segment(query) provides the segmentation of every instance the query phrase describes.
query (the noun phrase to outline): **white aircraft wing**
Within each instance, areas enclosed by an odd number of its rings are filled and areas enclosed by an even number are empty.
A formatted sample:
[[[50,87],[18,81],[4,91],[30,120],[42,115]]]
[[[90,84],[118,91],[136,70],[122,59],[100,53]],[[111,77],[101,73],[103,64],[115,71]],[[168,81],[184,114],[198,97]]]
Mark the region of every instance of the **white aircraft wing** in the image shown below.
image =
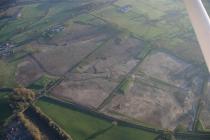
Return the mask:
[[[204,8],[203,4],[201,0],[184,0],[185,5],[187,10],[192,24],[194,29],[200,46],[206,63],[209,71],[210,73],[210,20],[205,8]]]

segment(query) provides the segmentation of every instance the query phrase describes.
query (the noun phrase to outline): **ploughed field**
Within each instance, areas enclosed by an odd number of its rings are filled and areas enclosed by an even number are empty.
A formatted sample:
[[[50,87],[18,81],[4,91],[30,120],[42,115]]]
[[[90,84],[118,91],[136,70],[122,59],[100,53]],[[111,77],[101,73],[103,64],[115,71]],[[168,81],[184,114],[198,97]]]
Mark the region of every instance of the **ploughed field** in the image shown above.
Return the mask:
[[[115,96],[107,105],[104,110],[106,112],[109,114],[117,114],[123,117],[123,116],[132,117],[143,122],[148,122],[152,125],[159,126],[166,128],[174,129],[179,124],[185,125],[186,128],[191,127],[195,113],[198,101],[202,96],[202,89],[204,74],[200,68],[195,65],[188,64],[185,62],[164,52],[159,51],[155,51],[150,53],[144,60],[141,64],[131,76],[127,83],[127,87],[120,87]]]
[[[52,96],[65,101],[90,108],[106,115],[129,121],[134,123],[173,130],[181,123],[185,129],[192,130],[194,124],[198,119],[206,130],[210,128],[209,93],[210,95],[208,78],[209,76],[205,63],[194,33],[183,4],[182,0],[75,0],[69,0],[55,1],[45,0],[33,2],[24,2],[17,0],[17,4],[0,12],[0,87],[11,87],[24,86],[32,89],[37,92],[45,91],[48,96]],[[109,122],[99,119],[95,116],[91,116],[75,110],[70,109],[51,101],[42,99],[36,103],[43,111],[70,134],[77,139],[133,139],[140,138],[141,133],[148,140],[154,138],[155,135],[145,131],[120,126],[116,126]],[[203,2],[206,4],[207,9],[210,9],[208,0]],[[9,56],[4,52],[13,52]],[[125,134],[129,134],[119,136],[118,133]],[[69,112],[64,115],[64,111]],[[81,124],[76,124],[76,122],[81,122]],[[73,123],[65,123],[69,121]]]
[[[136,57],[140,53],[144,46],[144,42],[137,39],[128,38],[117,44],[116,41],[112,39],[103,44],[96,52],[88,57],[79,65],[75,69],[68,73],[64,81],[59,85],[52,90],[52,94],[57,97],[60,97],[64,99],[69,99],[83,105],[92,107],[97,108],[103,101],[113,90],[132,69],[140,62]]]

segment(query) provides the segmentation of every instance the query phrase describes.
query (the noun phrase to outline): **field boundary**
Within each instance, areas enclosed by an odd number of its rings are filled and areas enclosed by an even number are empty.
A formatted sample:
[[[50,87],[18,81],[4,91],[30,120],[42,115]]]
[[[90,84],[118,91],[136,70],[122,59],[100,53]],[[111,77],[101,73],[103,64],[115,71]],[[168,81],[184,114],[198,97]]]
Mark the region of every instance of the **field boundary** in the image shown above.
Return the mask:
[[[168,130],[145,126],[139,124],[135,124],[131,122],[113,117],[97,111],[88,107],[83,106],[72,102],[66,101],[63,100],[55,97],[44,95],[46,96],[42,96],[41,99],[47,100],[54,103],[70,109],[81,112],[82,113],[87,114],[100,119],[103,119],[110,122],[114,122],[118,124],[120,126],[137,129],[140,130],[156,134],[158,134],[158,136],[161,136],[165,134],[166,133],[170,133],[177,138],[189,138],[193,137],[202,138],[210,138],[210,133],[208,132],[174,132],[168,131]],[[58,123],[57,125],[59,126]]]
[[[98,118],[103,119],[110,122],[116,122],[120,125],[126,127],[133,128],[145,131],[150,132],[157,134],[163,134],[161,133],[165,131],[164,130],[156,128],[148,127],[138,124],[134,124],[134,123],[123,120],[113,117],[107,115],[103,113],[97,111],[88,107],[83,106],[79,104],[74,103],[69,101],[64,101],[61,99],[55,97],[49,96],[43,96],[39,99],[42,99],[50,101],[60,105],[64,107],[68,108],[84,113]]]
[[[67,140],[73,140],[73,139],[70,134],[69,134],[59,126],[56,122],[51,119],[42,111],[37,107],[33,105],[31,106],[26,110],[24,112],[25,115],[31,119],[29,120],[33,120],[32,122],[38,126],[39,127],[40,127],[38,123],[37,123],[32,119],[33,117],[36,118],[44,123],[46,123],[46,129],[50,128],[49,129],[48,131],[51,131],[57,138]]]

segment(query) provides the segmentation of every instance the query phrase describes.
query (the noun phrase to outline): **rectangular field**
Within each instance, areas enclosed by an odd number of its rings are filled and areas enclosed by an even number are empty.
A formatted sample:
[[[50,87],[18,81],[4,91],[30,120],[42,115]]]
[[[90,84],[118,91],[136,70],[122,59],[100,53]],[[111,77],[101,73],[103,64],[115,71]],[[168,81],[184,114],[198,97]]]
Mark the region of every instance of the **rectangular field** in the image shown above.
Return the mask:
[[[65,33],[52,38],[53,39],[47,40],[47,44],[44,40],[42,43],[35,43],[31,45],[33,46],[37,46],[37,48],[40,48],[40,52],[34,54],[34,56],[37,60],[47,71],[53,75],[61,75],[65,73],[71,68],[73,67],[85,57],[90,53],[96,49],[102,44],[106,41],[109,36],[105,33],[101,32],[98,28],[91,26],[87,25],[83,25],[75,23],[71,26],[71,30],[66,31],[71,33],[65,34]]]
[[[166,53],[167,52],[152,51],[143,61],[132,75],[128,81],[120,87],[114,98],[103,108],[104,112],[112,116],[120,117],[126,119],[133,119],[137,121],[146,122],[154,126],[158,127],[167,128],[173,130],[180,123],[187,128],[191,126],[195,112],[195,107],[198,103],[198,99],[203,95],[202,90],[204,82],[203,80],[205,76],[204,73],[200,67],[196,67],[195,65],[189,64],[184,61]]]
[[[0,92],[0,113],[1,111],[0,116],[0,128],[1,130],[1,125],[3,125],[3,124],[8,117],[12,115],[12,111],[9,105],[9,101],[8,96],[9,93],[6,93]]]
[[[13,87],[15,84],[15,75],[16,65],[18,65],[14,62],[15,63],[11,62],[13,63],[8,63],[1,60],[0,61],[0,87]]]
[[[153,133],[144,131],[143,130],[131,128],[119,125],[115,125],[111,122],[103,119],[98,118],[95,116],[78,111],[80,110],[73,109],[69,107],[66,104],[58,102],[58,101],[47,98],[41,98],[36,104],[41,110],[60,126],[76,140],[85,140],[89,139],[96,140],[154,140],[154,138],[158,135]]]
[[[121,29],[128,30],[136,36],[145,40],[152,42],[154,47],[163,48],[169,50],[177,55],[182,58],[199,63],[203,63],[203,58],[193,30],[188,17],[182,1],[162,0],[153,1],[151,0],[146,1],[144,0],[119,0],[110,6],[93,12],[92,14],[110,23],[118,25]],[[122,9],[128,5],[130,9],[125,12],[122,12]]]
[[[134,38],[128,37],[127,39],[123,39],[119,45],[115,38],[110,40],[95,52],[87,58],[83,60],[81,64],[68,74],[66,79],[51,92],[54,96],[68,100],[73,100],[73,101],[86,106],[97,108],[103,101],[115,88],[133,68],[137,65],[139,61],[137,57],[141,52],[145,45],[145,42]]]

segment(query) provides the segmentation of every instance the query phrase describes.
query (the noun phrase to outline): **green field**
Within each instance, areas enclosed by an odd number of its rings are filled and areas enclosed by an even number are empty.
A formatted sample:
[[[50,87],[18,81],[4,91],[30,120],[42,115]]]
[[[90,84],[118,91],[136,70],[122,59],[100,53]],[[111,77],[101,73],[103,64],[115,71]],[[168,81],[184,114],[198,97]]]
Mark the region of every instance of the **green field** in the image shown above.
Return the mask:
[[[77,7],[80,6],[80,1],[71,2],[67,1],[64,1],[56,3],[52,3],[48,1],[37,4],[31,4],[22,6],[20,11],[21,15],[22,16],[13,20],[4,21],[0,21],[0,25],[2,24],[4,25],[0,29],[0,33],[1,39],[0,37],[0,42],[12,41],[14,43],[21,43],[29,40],[36,39],[40,34],[46,30],[51,26],[62,23],[72,17],[73,11],[71,11],[72,9]]]
[[[149,42],[152,42],[152,47],[161,48],[166,49],[184,59],[198,63],[203,63],[203,58],[199,47],[193,30],[185,9],[183,2],[179,1],[165,0],[159,0],[155,1],[151,0],[146,1],[144,0],[118,0],[117,2],[107,7],[93,12],[92,14],[98,17],[103,19],[109,23],[118,25],[121,29],[125,29],[131,32],[135,36],[139,38],[143,39]],[[129,11],[124,13],[118,9],[126,5],[130,5],[131,7]]]
[[[56,78],[51,76],[45,75],[44,75],[36,81],[29,85],[28,88],[32,89],[33,90],[38,91],[46,88],[46,86],[52,82],[53,82],[57,79]]]
[[[8,63],[0,60],[0,87],[13,87],[15,84],[15,76],[16,64],[14,63]]]
[[[0,116],[0,128],[1,126],[8,117],[12,115],[12,111],[10,107],[9,108],[8,93],[4,93],[0,92],[0,113],[1,111]]]
[[[89,140],[87,139],[96,140],[154,140],[154,138],[158,135],[153,133],[144,131],[143,130],[126,127],[125,127],[118,125],[114,125],[110,122],[96,117],[94,116],[83,113],[77,110],[72,109],[55,101],[51,99],[45,98],[41,98],[36,104],[41,110],[53,120],[60,126],[76,140]]]
[[[44,16],[44,14],[45,10],[43,9],[38,8],[39,6],[39,4],[31,4],[31,5],[23,7],[21,10],[22,16],[21,17],[25,19],[28,19],[29,17],[29,21],[31,18],[38,18],[42,16]]]
[[[122,0],[120,0],[111,6],[101,10],[94,12],[95,15],[101,17],[110,22],[117,23],[120,27],[125,28],[129,30],[138,36],[143,38],[147,40],[154,40],[157,38],[167,37],[171,34],[175,35],[180,32],[183,32],[183,29],[187,30],[185,29],[191,28],[190,23],[188,19],[186,19],[186,14],[184,10],[183,11],[183,6],[184,5],[179,2],[174,2],[165,0],[151,1],[146,1],[140,0],[138,1],[134,0],[128,1]],[[130,11],[126,13],[123,13],[119,11],[120,7],[121,7],[125,5],[131,5],[132,7]],[[180,26],[180,24],[183,25],[189,25],[187,26]],[[170,13],[175,15],[169,15]],[[176,8],[179,7],[179,9]]]

